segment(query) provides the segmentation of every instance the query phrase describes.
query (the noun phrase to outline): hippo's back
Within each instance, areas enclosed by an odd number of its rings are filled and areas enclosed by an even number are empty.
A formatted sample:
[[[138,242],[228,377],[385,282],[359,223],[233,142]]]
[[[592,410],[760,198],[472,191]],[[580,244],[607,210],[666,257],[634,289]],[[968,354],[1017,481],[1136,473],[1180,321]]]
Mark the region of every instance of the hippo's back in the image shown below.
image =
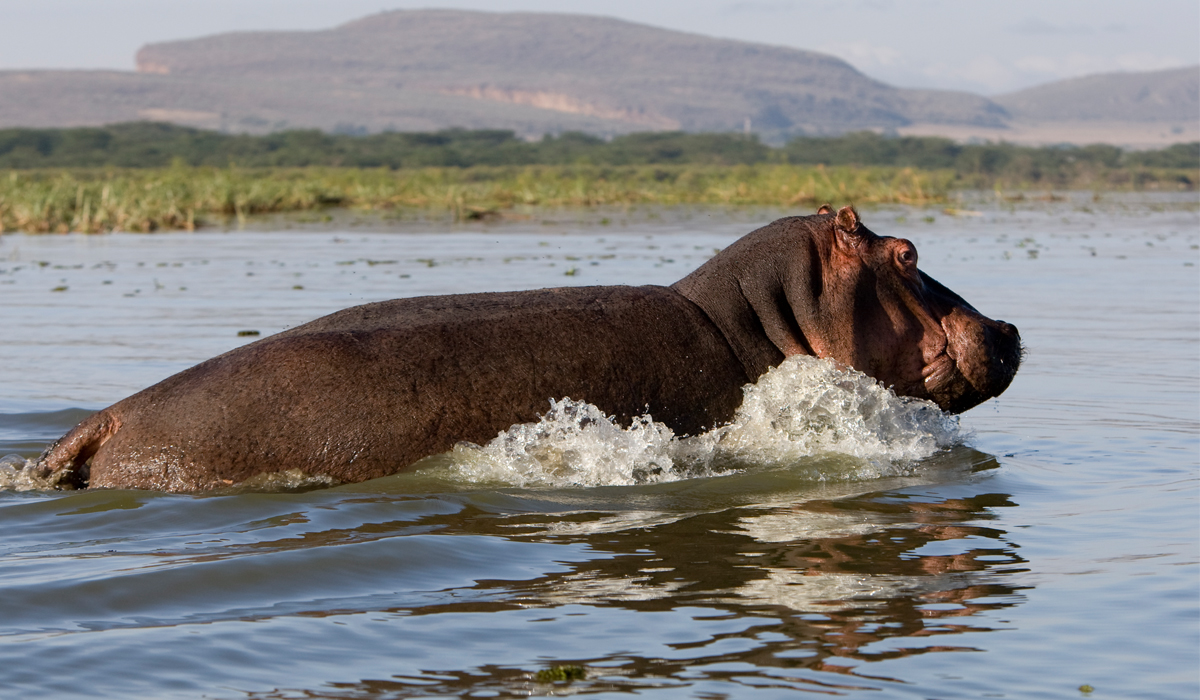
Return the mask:
[[[591,287],[401,299],[349,308],[222,355],[169,378],[107,409],[121,426],[93,458],[90,485],[186,490],[239,482],[259,473],[296,469],[352,482],[395,473],[421,458],[447,450],[459,441],[485,442],[514,423],[531,421],[549,408],[548,399],[567,397],[587,401],[622,419],[648,411],[680,433],[695,433],[729,419],[738,406],[746,376],[722,335],[698,307],[673,290],[662,287]]]

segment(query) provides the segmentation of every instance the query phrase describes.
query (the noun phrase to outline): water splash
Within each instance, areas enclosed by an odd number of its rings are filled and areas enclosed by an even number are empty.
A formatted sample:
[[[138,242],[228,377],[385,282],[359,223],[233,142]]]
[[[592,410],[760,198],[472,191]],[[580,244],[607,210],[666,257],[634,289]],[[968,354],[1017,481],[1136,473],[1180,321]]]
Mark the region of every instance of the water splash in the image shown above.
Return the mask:
[[[676,471],[672,448],[677,441],[671,429],[647,416],[636,417],[628,428],[621,427],[595,405],[565,398],[560,401],[551,400],[551,409],[536,423],[514,425],[484,446],[460,442],[450,453],[447,468],[459,479],[477,483],[495,483],[519,486],[554,486],[567,485],[590,486],[643,483],[664,480]]]
[[[55,487],[53,479],[37,477],[34,473],[33,467],[36,460],[29,460],[16,454],[11,454],[0,457],[0,491],[32,491],[51,490]]]
[[[470,483],[549,487],[619,485],[666,482],[751,468],[783,468],[806,471],[812,480],[856,480],[910,474],[916,462],[960,441],[958,421],[929,402],[899,396],[861,372],[839,369],[828,361],[796,355],[764,375],[757,383],[746,387],[742,406],[729,424],[695,437],[680,437],[648,415],[636,417],[626,429],[593,405],[567,398],[551,402],[551,409],[536,423],[515,425],[484,446],[461,443],[430,466]]]
[[[958,419],[940,410],[933,402],[899,396],[859,370],[837,368],[831,361],[805,356],[794,356],[768,371],[756,384],[747,386],[742,404],[732,422],[697,439],[710,448],[716,460],[770,467],[792,466],[806,458],[826,456],[848,457],[855,466],[844,478],[873,478],[904,473],[906,464],[923,459],[960,441]]]

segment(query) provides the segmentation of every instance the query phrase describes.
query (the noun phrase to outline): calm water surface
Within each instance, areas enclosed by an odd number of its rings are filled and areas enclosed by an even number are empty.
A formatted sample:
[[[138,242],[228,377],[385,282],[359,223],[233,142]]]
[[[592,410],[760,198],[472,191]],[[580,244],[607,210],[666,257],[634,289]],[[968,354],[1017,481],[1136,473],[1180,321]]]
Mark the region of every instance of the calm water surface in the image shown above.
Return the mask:
[[[969,438],[891,477],[814,481],[818,461],[659,484],[546,488],[480,487],[434,471],[315,491],[183,496],[131,491],[59,492],[25,490],[9,466],[0,504],[0,695],[7,697],[357,698],[630,694],[659,698],[788,697],[801,693],[868,698],[1193,698],[1200,694],[1200,592],[1197,469],[1200,458],[1200,218],[1192,197],[1060,201],[1014,210],[978,202],[956,216],[921,210],[866,210],[864,220],[877,232],[913,239],[925,270],[991,316],[1017,324],[1028,348],[1027,360],[1008,393],[962,416]],[[621,224],[530,222],[471,228],[406,225],[403,231],[271,231],[156,235],[0,236],[0,454],[31,458],[83,416],[186,367],[251,339],[238,331],[273,333],[348,305],[403,296],[582,284],[671,283],[756,224],[733,216],[669,212]],[[536,672],[565,664],[584,668],[585,679],[540,683]]]

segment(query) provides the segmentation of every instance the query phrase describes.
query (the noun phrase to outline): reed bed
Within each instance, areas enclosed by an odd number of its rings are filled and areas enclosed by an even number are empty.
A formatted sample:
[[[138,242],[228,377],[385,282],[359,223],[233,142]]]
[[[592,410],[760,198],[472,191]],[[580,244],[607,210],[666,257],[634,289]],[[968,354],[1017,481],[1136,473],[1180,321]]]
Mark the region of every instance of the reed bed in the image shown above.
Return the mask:
[[[816,166],[781,164],[744,165],[532,166],[403,169],[399,170],[320,167],[255,169],[177,166],[157,169],[94,169],[10,171],[0,175],[0,232],[21,231],[34,233],[184,230],[236,221],[260,214],[310,211],[333,207],[402,212],[461,220],[501,216],[507,211],[546,208],[690,205],[810,207],[823,203],[931,205],[945,202],[956,189],[1193,189],[1200,176],[1194,169],[1117,168],[1077,173],[1070,181],[1052,182],[970,176],[950,170],[926,170],[881,166]]]
[[[250,217],[257,214],[308,211],[331,207],[408,211],[463,220],[490,216],[514,209],[644,205],[763,205],[808,207],[825,202],[930,204],[946,200],[954,180],[953,172],[881,167],[833,167],[762,164],[738,166],[532,166],[412,169],[408,170],[323,168],[238,169],[176,166],[164,169],[15,171],[0,176],[0,231],[77,232],[192,230],[202,225]]]

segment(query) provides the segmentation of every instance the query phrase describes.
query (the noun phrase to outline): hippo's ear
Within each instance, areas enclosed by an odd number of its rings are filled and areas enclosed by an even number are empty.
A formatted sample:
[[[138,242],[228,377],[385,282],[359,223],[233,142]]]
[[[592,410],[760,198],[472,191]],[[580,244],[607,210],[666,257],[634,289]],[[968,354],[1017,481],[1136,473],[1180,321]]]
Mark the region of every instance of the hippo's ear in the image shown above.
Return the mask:
[[[830,205],[827,203],[819,207],[816,213],[819,215],[823,215],[832,213],[833,211]]]
[[[851,205],[839,209],[834,219],[834,226],[837,242],[841,245],[852,249],[858,247],[862,240],[862,234],[860,230],[860,221],[857,213]]]
[[[857,233],[860,223],[858,214],[852,206],[845,206],[838,210],[835,219],[835,226],[838,231],[847,234],[853,234]]]

